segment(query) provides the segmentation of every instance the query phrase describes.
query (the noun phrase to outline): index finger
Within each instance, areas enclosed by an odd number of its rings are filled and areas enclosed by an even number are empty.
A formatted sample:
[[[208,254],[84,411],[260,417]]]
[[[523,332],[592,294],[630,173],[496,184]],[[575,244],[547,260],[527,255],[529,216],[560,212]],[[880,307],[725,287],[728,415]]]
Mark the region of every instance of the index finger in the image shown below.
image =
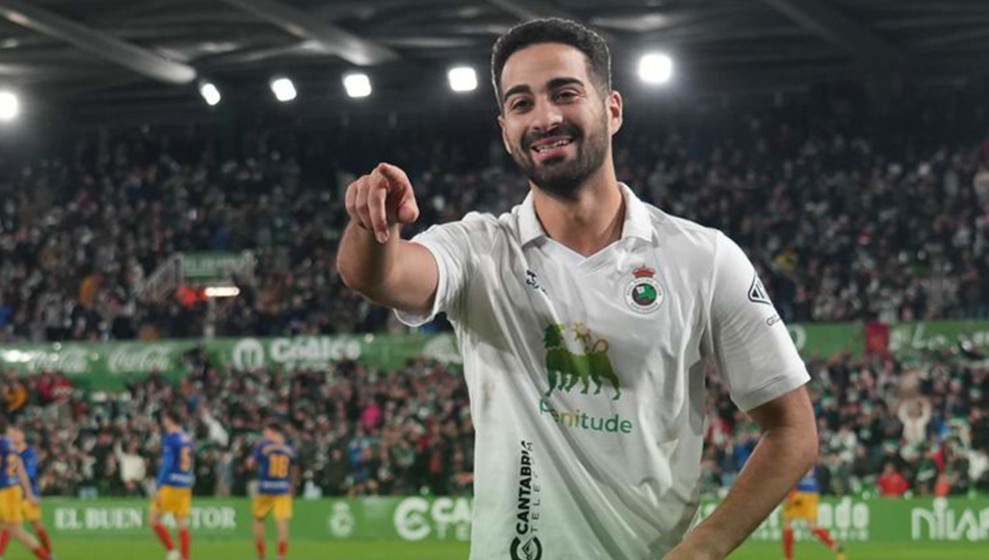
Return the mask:
[[[388,181],[391,187],[400,187],[402,191],[411,192],[412,190],[412,185],[406,173],[400,168],[394,165],[382,162],[379,165],[377,169]]]

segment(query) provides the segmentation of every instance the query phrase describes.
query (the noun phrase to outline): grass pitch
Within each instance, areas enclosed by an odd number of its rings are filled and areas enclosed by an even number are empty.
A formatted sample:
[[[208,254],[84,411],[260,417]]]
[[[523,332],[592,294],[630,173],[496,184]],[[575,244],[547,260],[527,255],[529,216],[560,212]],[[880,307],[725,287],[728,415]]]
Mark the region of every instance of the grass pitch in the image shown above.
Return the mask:
[[[290,542],[288,560],[466,560],[468,551],[467,544],[419,544],[364,542],[337,543],[324,541],[301,540]],[[848,560],[989,560],[989,544],[959,544],[961,543],[859,544],[852,543],[847,550]],[[54,543],[57,560],[163,560],[166,554],[150,534],[145,540],[84,539],[59,539]],[[255,554],[252,541],[240,542],[198,539],[193,536],[192,557],[196,560],[254,560]],[[731,560],[775,560],[783,558],[780,544],[752,543],[745,545],[730,557]],[[831,560],[834,556],[819,543],[797,543],[796,560]],[[15,542],[11,542],[4,560],[30,560],[34,557],[28,553]],[[274,558],[275,544],[269,542],[269,558]],[[599,560],[595,559],[572,559],[577,560]]]

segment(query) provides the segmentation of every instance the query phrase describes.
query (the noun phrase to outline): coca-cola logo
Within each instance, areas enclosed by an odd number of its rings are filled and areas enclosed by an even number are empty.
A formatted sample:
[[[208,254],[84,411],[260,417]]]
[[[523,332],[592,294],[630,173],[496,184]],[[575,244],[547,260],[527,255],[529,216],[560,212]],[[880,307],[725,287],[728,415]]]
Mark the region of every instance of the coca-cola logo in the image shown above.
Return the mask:
[[[108,370],[112,373],[166,371],[171,367],[171,353],[167,347],[159,345],[152,345],[140,348],[120,348],[112,352],[108,359]]]
[[[30,350],[24,351],[14,350],[4,353],[3,362],[23,363],[26,370],[34,372],[44,370],[59,371],[68,375],[85,374],[89,369],[89,354],[85,349],[77,347],[70,347],[63,349],[57,344],[54,351],[40,351]]]

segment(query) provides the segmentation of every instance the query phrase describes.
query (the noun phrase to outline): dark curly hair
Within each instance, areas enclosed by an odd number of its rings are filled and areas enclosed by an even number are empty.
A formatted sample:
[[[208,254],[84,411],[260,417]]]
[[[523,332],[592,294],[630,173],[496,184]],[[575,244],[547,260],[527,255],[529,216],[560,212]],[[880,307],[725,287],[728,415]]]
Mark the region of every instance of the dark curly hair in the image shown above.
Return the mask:
[[[491,64],[491,77],[499,109],[503,103],[500,79],[503,68],[508,58],[517,51],[535,44],[548,43],[559,43],[571,46],[581,51],[587,58],[588,75],[598,90],[603,93],[611,92],[611,56],[607,43],[599,34],[575,21],[557,18],[547,18],[527,21],[514,27],[498,38],[492,49]]]

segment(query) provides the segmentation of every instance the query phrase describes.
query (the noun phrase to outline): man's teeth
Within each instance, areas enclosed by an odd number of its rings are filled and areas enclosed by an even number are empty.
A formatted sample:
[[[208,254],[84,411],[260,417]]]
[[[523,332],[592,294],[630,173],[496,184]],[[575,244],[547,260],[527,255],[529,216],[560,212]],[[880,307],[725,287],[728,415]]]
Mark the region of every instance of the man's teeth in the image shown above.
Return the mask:
[[[540,152],[548,150],[554,148],[565,145],[571,142],[571,139],[562,139],[550,144],[542,145],[535,147],[535,151]]]

